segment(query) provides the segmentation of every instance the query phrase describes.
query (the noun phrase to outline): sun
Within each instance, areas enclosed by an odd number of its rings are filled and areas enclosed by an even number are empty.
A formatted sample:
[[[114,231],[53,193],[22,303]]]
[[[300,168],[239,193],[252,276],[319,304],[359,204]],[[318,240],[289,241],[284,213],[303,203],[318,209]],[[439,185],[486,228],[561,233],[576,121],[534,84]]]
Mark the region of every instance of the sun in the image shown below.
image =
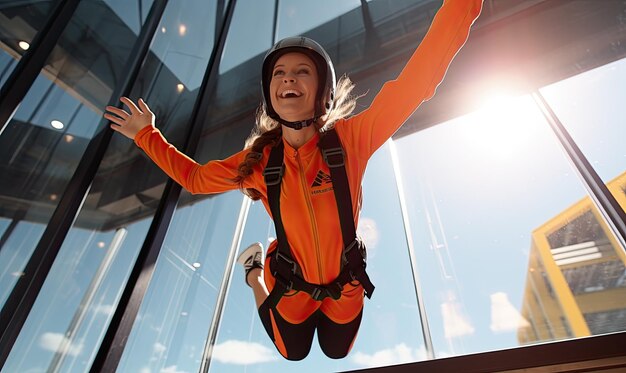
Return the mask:
[[[532,146],[532,142],[536,129],[536,122],[542,120],[541,116],[531,97],[527,95],[518,97],[501,95],[494,95],[485,100],[485,104],[477,111],[469,115],[462,129],[464,139],[475,152],[481,153],[491,158],[506,160],[517,155],[522,151],[528,151]]]

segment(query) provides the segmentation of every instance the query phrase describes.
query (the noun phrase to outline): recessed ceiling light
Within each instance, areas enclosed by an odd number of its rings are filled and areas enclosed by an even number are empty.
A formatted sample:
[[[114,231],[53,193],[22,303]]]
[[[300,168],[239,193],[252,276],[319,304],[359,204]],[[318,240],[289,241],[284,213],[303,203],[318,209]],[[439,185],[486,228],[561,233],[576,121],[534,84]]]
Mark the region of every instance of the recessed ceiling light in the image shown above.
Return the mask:
[[[182,93],[185,87],[182,83],[178,83],[180,84],[177,84],[177,89],[178,93]]]
[[[186,25],[182,24],[180,25],[179,26],[179,32],[180,36],[184,36],[186,33],[187,29]]]
[[[192,264],[193,267],[197,269],[198,268],[200,268],[201,264],[197,262],[196,262]]]
[[[57,120],[52,120],[51,122],[51,126],[56,129],[60,129],[59,130],[64,128],[64,124],[61,122]]]
[[[105,247],[105,243],[102,241],[101,241],[97,243],[97,245],[99,248],[103,248]]]
[[[69,135],[65,135],[65,140],[67,143],[71,143],[74,139],[74,136],[67,134]]]
[[[20,48],[22,48],[24,50],[28,50],[30,46],[30,44],[28,42],[24,41],[20,41],[18,44]]]
[[[162,27],[161,30],[162,33],[166,33],[167,29],[166,31],[166,27]]]

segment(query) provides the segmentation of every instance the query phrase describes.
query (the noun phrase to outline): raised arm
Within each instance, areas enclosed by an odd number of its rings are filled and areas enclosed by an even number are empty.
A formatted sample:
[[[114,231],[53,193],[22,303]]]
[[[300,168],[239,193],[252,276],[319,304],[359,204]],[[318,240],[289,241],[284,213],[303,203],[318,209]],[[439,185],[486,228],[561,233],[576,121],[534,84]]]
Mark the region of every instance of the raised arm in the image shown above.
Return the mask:
[[[363,158],[367,158],[389,138],[394,134],[397,130],[418,107],[422,103],[433,96],[437,87],[441,82],[453,58],[467,40],[471,26],[480,13],[483,0],[445,0],[435,17],[426,35],[397,78],[384,84],[369,108],[353,118],[347,129],[338,124],[338,131],[347,133],[348,141],[353,141]]]
[[[118,108],[108,107],[104,117],[116,124],[110,125],[114,130],[133,140],[154,162],[161,169],[169,176],[190,192],[194,194],[202,193],[206,194],[224,192],[230,190],[237,189],[238,185],[231,180],[237,175],[237,167],[245,156],[245,151],[240,152],[224,160],[216,161],[210,161],[202,166],[178,150],[165,139],[161,133],[154,125],[155,117],[145,102],[140,99],[137,107],[129,98],[122,97],[121,101],[125,103],[130,113]],[[253,187],[251,179],[244,187]]]

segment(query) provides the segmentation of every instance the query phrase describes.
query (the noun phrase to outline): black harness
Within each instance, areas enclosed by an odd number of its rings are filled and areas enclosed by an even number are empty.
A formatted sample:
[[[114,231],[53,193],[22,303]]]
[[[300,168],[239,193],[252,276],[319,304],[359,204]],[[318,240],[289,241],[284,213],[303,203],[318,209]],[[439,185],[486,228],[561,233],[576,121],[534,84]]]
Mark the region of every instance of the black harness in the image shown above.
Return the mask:
[[[322,135],[318,144],[324,159],[330,170],[334,194],[338,209],[344,247],[342,251],[340,272],[336,279],[325,285],[312,284],[303,279],[301,267],[293,258],[282,222],[280,210],[280,194],[282,177],[285,169],[284,164],[284,146],[282,140],[271,150],[267,164],[264,171],[264,177],[267,189],[268,201],[273,218],[277,237],[277,247],[270,257],[270,271],[277,281],[267,300],[270,307],[274,308],[278,303],[284,294],[292,290],[303,291],[309,294],[311,298],[317,301],[330,297],[336,300],[340,298],[344,285],[350,283],[356,286],[359,282],[363,287],[367,297],[371,298],[374,288],[365,270],[366,266],[366,256],[365,247],[361,240],[357,238],[352,212],[352,201],[345,166],[344,152],[335,130],[331,129]]]

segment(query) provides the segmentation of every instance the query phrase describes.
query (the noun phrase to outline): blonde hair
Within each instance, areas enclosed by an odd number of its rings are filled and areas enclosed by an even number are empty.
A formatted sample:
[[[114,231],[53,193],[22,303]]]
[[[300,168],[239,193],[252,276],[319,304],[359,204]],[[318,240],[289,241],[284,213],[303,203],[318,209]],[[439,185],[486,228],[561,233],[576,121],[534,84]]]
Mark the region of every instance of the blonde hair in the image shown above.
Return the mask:
[[[245,143],[245,149],[250,149],[244,160],[238,167],[238,176],[234,178],[234,182],[238,183],[242,192],[254,200],[260,199],[260,194],[257,190],[249,188],[243,188],[243,183],[246,177],[253,173],[253,168],[263,160],[263,149],[269,145],[273,147],[282,139],[282,128],[280,123],[268,116],[262,104],[257,111],[256,118],[256,124],[250,135]],[[345,75],[339,79],[337,83],[334,102],[332,107],[328,113],[321,117],[319,121],[314,124],[320,133],[332,129],[338,120],[346,118],[352,114],[356,106],[356,100],[361,96],[355,96],[351,94],[355,84]]]

